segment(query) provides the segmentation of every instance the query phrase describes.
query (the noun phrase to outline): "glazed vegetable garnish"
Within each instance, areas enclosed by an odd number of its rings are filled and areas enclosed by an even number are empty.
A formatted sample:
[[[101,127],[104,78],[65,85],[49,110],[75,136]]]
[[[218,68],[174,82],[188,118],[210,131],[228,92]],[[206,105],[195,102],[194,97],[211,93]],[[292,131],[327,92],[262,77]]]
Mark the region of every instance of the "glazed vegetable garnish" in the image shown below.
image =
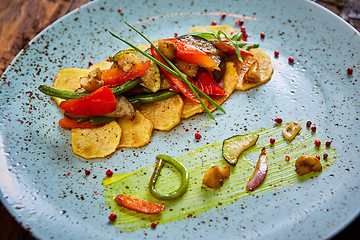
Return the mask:
[[[212,114],[199,96],[200,93],[203,97],[204,97],[221,111],[224,113],[226,113],[224,109],[206,94],[199,89],[186,78],[170,61],[163,54],[149,39],[133,26],[126,22],[124,23],[128,25],[128,26],[142,36],[146,41],[150,43],[153,48],[158,52],[167,63],[171,67],[169,67],[153,57],[153,56],[140,49],[131,43],[118,36],[110,31],[109,32],[112,36],[120,40],[128,45],[146,57],[153,61],[161,67],[165,69],[169,72],[175,76],[179,78],[187,84],[196,97],[200,102],[205,110],[212,119],[215,120],[215,119]]]
[[[165,209],[164,205],[149,201],[120,194],[115,197],[115,200],[118,205],[137,212],[140,213],[152,214],[156,214],[159,213]]]
[[[71,99],[75,99],[79,98],[84,97],[90,94],[92,92],[74,92],[65,90],[61,90],[51,87],[44,85],[40,85],[38,88],[41,92],[49,96],[55,97],[67,100]],[[137,78],[131,81],[128,81],[116,87],[112,88],[110,88],[114,94],[116,96],[121,94],[131,89],[137,85],[141,82],[141,78]]]
[[[169,156],[160,154],[156,157],[158,161],[155,166],[155,168],[150,180],[149,185],[150,193],[156,198],[162,200],[171,200],[179,197],[183,195],[186,191],[188,187],[189,183],[189,174],[187,169],[180,162]],[[179,188],[172,192],[168,193],[162,193],[158,192],[155,188],[156,181],[159,176],[161,171],[164,164],[164,162],[166,162],[172,165],[180,172],[181,176],[181,183],[179,187]]]
[[[241,53],[241,51],[244,47],[247,51],[248,50],[252,48],[258,48],[260,44],[251,44],[242,40],[242,34],[240,33],[236,33],[229,37],[224,31],[220,29],[218,32],[211,31],[204,33],[192,33],[189,35],[196,36],[197,36],[205,39],[209,41],[214,43],[219,42],[217,43],[222,43],[226,41],[232,46],[233,46],[237,55],[238,59],[242,62]]]

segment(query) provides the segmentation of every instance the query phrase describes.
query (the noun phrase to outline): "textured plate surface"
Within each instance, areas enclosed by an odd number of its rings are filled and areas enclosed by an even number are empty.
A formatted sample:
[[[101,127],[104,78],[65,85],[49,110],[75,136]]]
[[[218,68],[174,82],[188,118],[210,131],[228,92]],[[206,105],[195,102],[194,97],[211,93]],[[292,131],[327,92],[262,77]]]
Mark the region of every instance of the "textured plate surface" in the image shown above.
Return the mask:
[[[359,95],[360,34],[342,20],[323,8],[311,2],[294,0],[222,1],[178,1],[174,3],[159,0],[137,1],[93,1],[59,20],[32,40],[29,48],[20,52],[1,78],[0,121],[0,174],[1,200],[15,218],[33,232],[34,236],[43,239],[123,239],[161,238],[198,239],[216,239],[220,237],[272,239],[288,238],[297,239],[323,238],[331,236],[345,226],[359,213],[360,205],[359,119],[360,99]],[[224,105],[227,115],[215,112],[219,123],[215,124],[204,114],[186,120],[169,132],[155,132],[150,144],[142,148],[119,151],[107,158],[87,161],[74,155],[70,147],[70,132],[60,129],[57,122],[63,116],[52,100],[37,91],[38,84],[51,85],[58,70],[71,67],[87,68],[89,61],[96,63],[126,47],[108,34],[109,29],[138,45],[145,43],[121,22],[126,21],[140,29],[153,40],[185,33],[192,26],[209,25],[213,19],[219,24],[235,25],[235,19],[243,19],[251,42],[257,42],[271,56],[275,69],[272,79],[266,84],[246,92],[236,92]],[[275,117],[280,117],[287,121],[303,119],[312,121],[317,126],[319,138],[332,140],[338,155],[338,161],[327,171],[315,178],[298,185],[267,194],[250,196],[226,207],[211,210],[197,217],[131,233],[121,233],[108,222],[107,217],[110,213],[103,199],[101,182],[107,169],[112,169],[116,172],[129,172],[153,163],[156,155],[162,153],[177,156],[208,142],[224,139],[232,135],[271,126]],[[204,135],[200,142],[194,141],[194,134],[198,130]],[[354,67],[354,73],[350,76],[345,72],[348,67]],[[277,59],[273,57],[274,49],[281,53]],[[91,169],[91,175],[85,176],[84,169]],[[287,63],[290,56],[296,60],[294,64]],[[266,38],[260,40],[260,32],[265,32]],[[223,12],[227,13],[225,19],[220,18]]]

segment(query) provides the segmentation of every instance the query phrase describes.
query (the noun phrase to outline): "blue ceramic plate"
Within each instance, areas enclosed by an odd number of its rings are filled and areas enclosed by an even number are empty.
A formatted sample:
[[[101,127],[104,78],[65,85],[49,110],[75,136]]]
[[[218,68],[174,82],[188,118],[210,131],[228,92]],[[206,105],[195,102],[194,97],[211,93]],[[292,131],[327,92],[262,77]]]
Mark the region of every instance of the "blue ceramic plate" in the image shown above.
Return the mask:
[[[20,52],[1,78],[0,121],[0,173],[1,201],[14,217],[40,239],[140,239],[147,238],[216,239],[220,237],[271,239],[289,238],[298,239],[325,238],[335,234],[355,218],[359,212],[360,204],[359,119],[360,99],[359,95],[360,37],[358,32],[344,21],[322,7],[309,1],[288,0],[227,1],[177,1],[173,3],[158,0],[134,1],[113,1],[94,1],[69,14],[47,28],[31,41],[29,48]],[[266,84],[246,92],[235,93],[223,107],[229,112],[225,115],[215,112],[218,124],[213,123],[205,113],[186,120],[169,132],[155,132],[150,144],[142,148],[119,151],[107,158],[87,161],[71,153],[69,132],[58,127],[58,120],[63,116],[50,98],[40,93],[36,88],[41,84],[51,85],[58,70],[72,67],[87,68],[89,61],[96,62],[102,61],[126,46],[110,36],[109,30],[121,35],[137,45],[145,43],[142,39],[127,28],[123,21],[133,24],[153,40],[185,33],[190,27],[209,24],[215,19],[217,23],[235,26],[235,19],[243,19],[249,36],[249,41],[256,42],[271,56],[275,69],[272,79]],[[229,206],[211,210],[197,217],[131,233],[121,233],[109,223],[107,217],[110,213],[103,199],[101,182],[107,168],[123,172],[133,171],[154,162],[156,154],[163,153],[178,156],[205,143],[223,139],[236,133],[272,126],[274,117],[281,117],[287,121],[300,119],[311,120],[317,125],[319,138],[332,140],[338,155],[338,161],[318,177],[297,185],[269,193],[243,199]],[[197,131],[204,133],[201,142],[195,142],[192,135]],[[83,169],[92,169],[91,176],[85,176]],[[353,75],[347,75],[347,67],[354,67]],[[275,50],[281,52],[278,58],[272,57]],[[287,62],[290,56],[295,59],[294,65]],[[265,32],[265,39],[260,39],[260,32]],[[227,13],[225,19],[220,18],[223,12]]]

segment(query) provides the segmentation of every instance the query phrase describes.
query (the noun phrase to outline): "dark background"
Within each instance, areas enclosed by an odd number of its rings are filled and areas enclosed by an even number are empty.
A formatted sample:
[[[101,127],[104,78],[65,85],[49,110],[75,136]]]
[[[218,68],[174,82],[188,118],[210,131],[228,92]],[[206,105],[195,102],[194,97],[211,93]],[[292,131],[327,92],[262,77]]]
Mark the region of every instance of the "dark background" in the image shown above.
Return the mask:
[[[71,11],[90,1],[88,0],[0,0],[0,76],[15,56],[21,49],[27,46],[28,42],[47,26],[62,16]],[[360,31],[360,0],[313,0],[327,8],[340,16]],[[22,228],[8,212],[0,202],[0,240],[35,240],[28,231]],[[360,216],[358,218],[332,239],[337,240],[343,240],[341,239],[352,240],[359,239],[358,233],[360,233]]]

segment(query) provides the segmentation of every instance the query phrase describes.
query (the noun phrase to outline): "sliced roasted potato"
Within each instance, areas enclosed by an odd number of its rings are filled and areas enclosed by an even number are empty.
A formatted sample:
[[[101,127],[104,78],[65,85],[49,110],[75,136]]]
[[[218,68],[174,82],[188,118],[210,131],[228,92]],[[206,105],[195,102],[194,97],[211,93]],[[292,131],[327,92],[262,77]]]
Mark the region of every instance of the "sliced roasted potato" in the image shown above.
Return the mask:
[[[201,103],[195,103],[184,96],[182,96],[183,102],[184,102],[184,106],[182,112],[181,118],[185,119],[190,117],[198,113],[200,113],[204,111],[204,109]],[[201,98],[206,106],[210,105],[209,104],[209,101],[202,97]]]
[[[115,120],[103,126],[98,128],[82,129],[71,129],[71,143],[73,151],[76,155],[80,156],[87,159],[104,157],[109,155],[116,151],[118,144],[119,146],[122,131],[119,125]]]
[[[69,69],[66,69],[60,70],[56,76],[53,86],[54,88],[62,90],[75,91],[81,87],[81,86],[79,81],[80,77],[87,77],[90,71],[87,69],[67,68]],[[64,100],[54,97],[54,98],[57,104]]]
[[[136,111],[136,116],[134,120],[120,119],[119,118],[118,123],[122,129],[122,133],[120,141],[118,147],[125,147],[130,148],[141,147],[149,143],[153,129],[153,123],[137,110]]]
[[[177,125],[181,120],[181,115],[184,103],[182,99],[179,95],[175,95],[175,96],[159,101],[151,103],[146,103],[139,106],[138,109],[141,113],[153,123],[154,129],[168,131]]]
[[[239,76],[237,85],[234,89],[244,91],[257,86],[266,82],[271,78],[274,69],[271,63],[271,59],[269,55],[261,49],[251,49],[250,51],[254,56],[242,56],[244,62],[240,62],[237,58],[235,61],[238,75]],[[259,79],[256,81],[247,81],[247,79],[254,79],[248,75],[253,75],[252,67],[253,69],[255,64],[257,64]]]
[[[222,78],[223,84],[223,89],[226,95],[227,96],[216,96],[212,97],[213,100],[220,105],[228,98],[235,88],[236,85],[238,81],[238,78],[235,65],[233,62],[226,62],[226,69],[224,74]],[[215,106],[211,104],[209,107],[210,112],[211,111],[213,111],[217,108]]]
[[[100,68],[98,69],[103,70],[110,69],[112,65],[112,62],[106,61],[102,61],[104,62],[100,62],[89,67],[88,70],[91,71],[97,68]]]

